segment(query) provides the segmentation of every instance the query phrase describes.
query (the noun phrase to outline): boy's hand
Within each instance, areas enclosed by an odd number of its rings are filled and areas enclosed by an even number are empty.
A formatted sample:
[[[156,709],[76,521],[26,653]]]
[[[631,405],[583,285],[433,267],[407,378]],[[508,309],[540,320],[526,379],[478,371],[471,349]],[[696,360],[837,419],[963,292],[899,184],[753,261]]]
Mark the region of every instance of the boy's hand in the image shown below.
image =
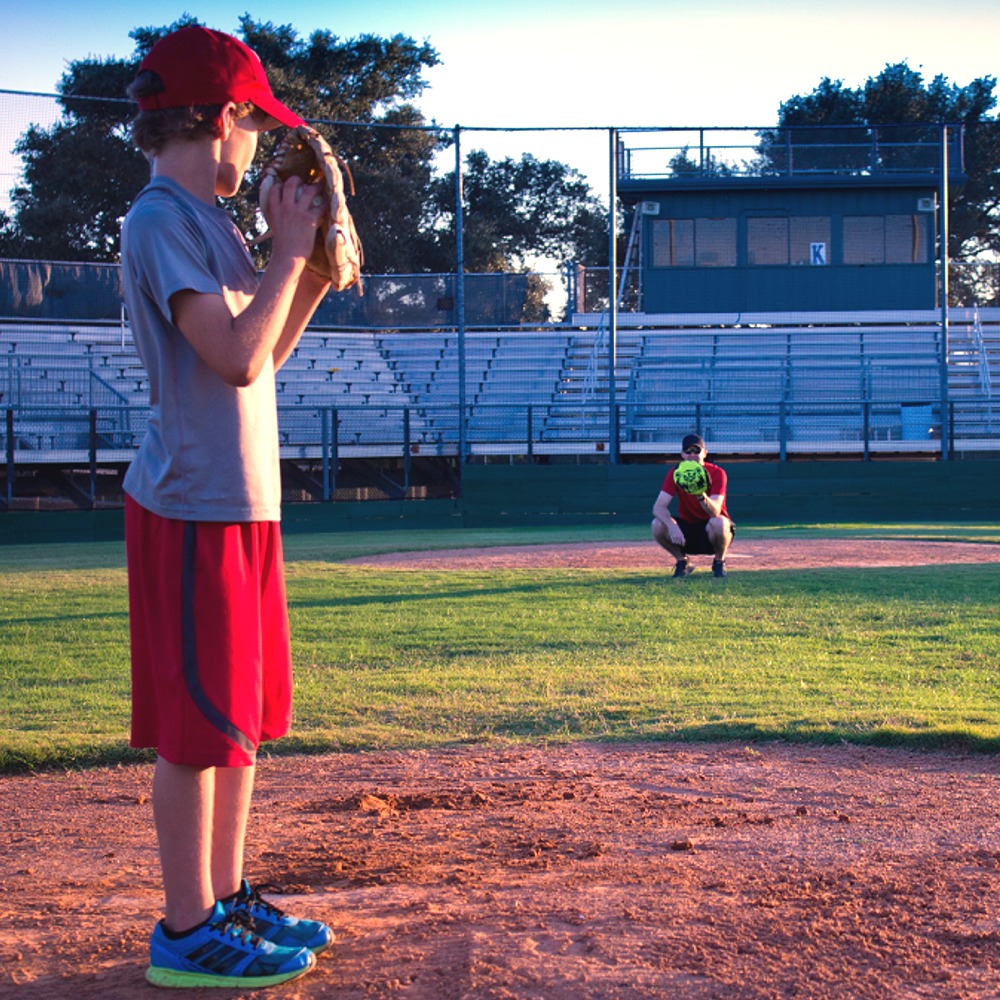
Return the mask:
[[[285,255],[304,258],[307,262],[317,249],[318,232],[326,211],[326,203],[319,184],[304,184],[300,178],[293,176],[282,182],[270,186],[266,193],[266,202],[260,206],[269,226],[269,234],[273,241],[273,256]]]
[[[262,209],[267,219],[271,189],[295,177],[301,178],[305,186],[319,185],[325,209],[314,249],[307,262],[309,269],[330,280],[335,290],[341,291],[353,286],[362,295],[361,268],[363,261],[363,249],[347,204],[347,188],[354,194],[353,180],[347,163],[334,153],[322,135],[309,125],[301,125],[288,132],[278,144],[261,180]]]

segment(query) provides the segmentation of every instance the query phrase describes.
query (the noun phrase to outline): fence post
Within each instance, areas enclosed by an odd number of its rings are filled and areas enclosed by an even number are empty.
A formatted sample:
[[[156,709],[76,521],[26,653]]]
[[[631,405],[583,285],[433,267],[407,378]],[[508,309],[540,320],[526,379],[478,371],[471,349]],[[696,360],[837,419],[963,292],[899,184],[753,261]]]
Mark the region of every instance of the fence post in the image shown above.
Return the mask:
[[[12,408],[8,408],[5,415],[6,427],[6,447],[7,481],[6,498],[8,507],[12,502],[14,481],[16,473],[14,455],[14,412]]]
[[[527,410],[527,454],[529,459],[533,459],[533,405],[528,403]]]
[[[461,141],[461,126],[456,124],[454,128],[455,160],[455,227],[456,249],[455,296],[456,315],[458,330],[458,395],[459,420],[458,433],[458,464],[459,492],[462,493],[463,470],[467,455],[466,395],[466,329],[465,318],[464,193]]]
[[[328,408],[324,407],[319,410],[321,437],[321,471],[322,489],[321,494],[323,502],[328,502],[330,498],[329,483],[329,449]]]
[[[339,421],[337,408],[333,407],[330,411],[331,422],[330,427],[330,439],[331,443],[330,452],[330,500],[335,499],[337,484],[337,476],[339,468]]]
[[[403,487],[405,496],[409,488],[410,478],[411,454],[410,407],[405,407],[403,411],[403,450],[404,478]]]
[[[90,499],[90,509],[96,507],[97,458],[97,409],[92,407],[89,411],[89,445]]]
[[[948,444],[951,437],[950,418],[948,411],[949,384],[949,350],[950,346],[949,307],[950,284],[949,279],[949,194],[949,156],[948,151],[949,133],[947,125],[942,125],[940,137],[940,205],[939,209],[940,303],[941,318],[940,375],[941,458],[946,460],[950,457]]]
[[[619,461],[617,432],[615,427],[616,415],[616,378],[618,323],[617,286],[617,196],[618,144],[618,131],[612,127],[609,131],[609,176],[610,180],[609,201],[609,231],[608,242],[609,264],[609,302],[608,306],[609,326],[608,352],[609,452],[609,462],[613,465]]]

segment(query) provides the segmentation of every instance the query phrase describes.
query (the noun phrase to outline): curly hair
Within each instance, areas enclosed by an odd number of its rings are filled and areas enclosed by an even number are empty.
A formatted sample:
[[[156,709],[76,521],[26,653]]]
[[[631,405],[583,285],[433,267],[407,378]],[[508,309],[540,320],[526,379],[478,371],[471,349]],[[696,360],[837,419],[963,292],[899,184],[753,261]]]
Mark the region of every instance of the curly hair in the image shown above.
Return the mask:
[[[204,137],[219,138],[222,105],[196,105],[187,107],[171,108],[138,112],[132,123],[132,141],[147,156],[157,154],[168,141],[175,139],[193,141]],[[135,101],[165,91],[162,79],[154,71],[142,70],[127,90],[128,96]],[[254,113],[256,109],[252,103],[244,102],[236,105],[236,115],[238,119]]]

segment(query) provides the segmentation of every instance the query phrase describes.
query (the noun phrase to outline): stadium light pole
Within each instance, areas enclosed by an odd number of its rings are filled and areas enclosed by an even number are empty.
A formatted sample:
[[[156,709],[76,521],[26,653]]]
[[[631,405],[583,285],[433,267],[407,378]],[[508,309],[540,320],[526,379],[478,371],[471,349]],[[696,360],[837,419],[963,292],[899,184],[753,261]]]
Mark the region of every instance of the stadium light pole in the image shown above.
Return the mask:
[[[464,273],[463,182],[461,144],[461,126],[457,123],[454,128],[455,158],[455,184],[456,258],[455,303],[458,339],[458,378],[459,412],[458,471],[460,492],[462,491],[464,478],[462,472],[466,457],[467,438],[466,417],[466,366]]]
[[[614,128],[609,128],[609,235],[608,240],[609,262],[609,294],[608,314],[609,320],[608,353],[609,463],[618,464],[619,452],[617,411],[616,368],[618,321],[616,272],[617,268],[617,247],[616,234],[617,210],[618,131]]]

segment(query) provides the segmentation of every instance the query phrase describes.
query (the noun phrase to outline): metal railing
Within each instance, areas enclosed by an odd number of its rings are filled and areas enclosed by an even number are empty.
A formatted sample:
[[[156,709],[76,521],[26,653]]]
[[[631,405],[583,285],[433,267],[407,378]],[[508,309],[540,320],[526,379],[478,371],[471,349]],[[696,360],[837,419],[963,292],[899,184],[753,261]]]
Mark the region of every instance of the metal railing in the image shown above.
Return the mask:
[[[623,454],[659,456],[676,452],[679,439],[693,429],[705,437],[713,454],[772,457],[784,460],[792,455],[842,455],[866,460],[876,454],[926,454],[1000,451],[1000,401],[983,398],[946,401],[948,419],[943,422],[941,401],[928,396],[903,403],[857,398],[797,402],[779,399],[769,402],[699,400],[676,403],[617,404],[614,422],[605,406],[599,420],[588,419],[585,411],[556,404],[474,404],[464,413],[468,458],[499,455],[522,460],[554,455],[607,455],[612,444],[605,429],[617,427],[617,446]],[[292,406],[278,408],[282,459],[322,464],[323,499],[334,496],[339,463],[352,458],[412,460],[415,456],[459,456],[461,418],[458,405],[390,406],[339,406]],[[0,444],[5,457],[7,501],[15,494],[18,470],[51,464],[96,472],[97,467],[128,464],[138,447],[149,412],[147,407],[5,409]],[[942,441],[942,427],[947,428],[948,440]]]
[[[942,138],[945,124],[914,124],[900,125],[797,125],[768,127],[620,128],[618,168],[622,181],[651,178],[690,179],[723,179],[735,177],[813,177],[825,175],[856,176],[940,175]],[[964,126],[948,126],[949,173],[958,176],[964,172]]]
[[[656,325],[657,317],[624,316],[618,330],[614,394],[598,323],[466,330],[464,409],[457,393],[459,366],[456,330],[351,330],[311,327],[277,378],[282,457],[291,462],[321,463],[323,483],[334,484],[341,463],[351,458],[402,461],[434,456],[463,461],[491,455],[531,461],[546,455],[602,456],[616,462],[620,453],[658,457],[675,452],[677,440],[694,427],[703,432],[713,453],[786,457],[801,454],[867,457],[880,453],[923,453],[930,457],[1000,451],[1000,396],[993,391],[1000,334],[998,310],[953,311],[946,386],[939,377],[943,348],[936,314],[781,314],[747,317],[737,324],[723,316],[675,317],[676,325]],[[47,331],[23,325],[1,331],[7,350],[0,357],[0,446],[6,459],[8,493],[15,491],[19,470],[49,466],[79,469],[128,463],[141,439],[148,419],[148,381],[132,345],[113,326],[68,331],[60,324]]]

